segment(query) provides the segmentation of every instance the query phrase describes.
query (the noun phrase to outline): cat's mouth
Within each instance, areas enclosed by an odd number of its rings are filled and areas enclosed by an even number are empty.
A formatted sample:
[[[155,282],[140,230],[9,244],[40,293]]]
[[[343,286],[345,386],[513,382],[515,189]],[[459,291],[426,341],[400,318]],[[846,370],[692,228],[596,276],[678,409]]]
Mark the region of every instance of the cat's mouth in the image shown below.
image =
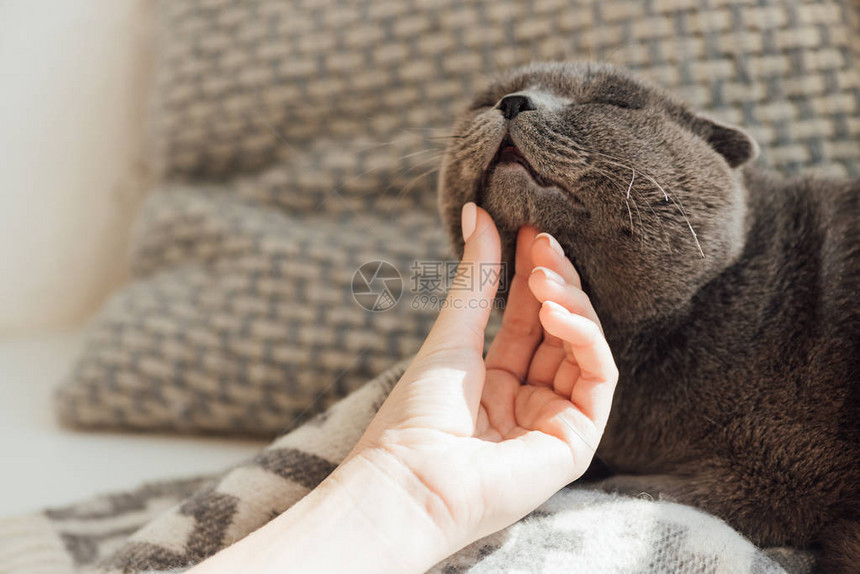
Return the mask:
[[[521,165],[535,182],[542,187],[559,186],[549,181],[536,171],[523,155],[514,143],[508,134],[507,134],[501,143],[493,160],[490,165],[490,170],[504,164],[516,164]]]
[[[484,171],[482,176],[480,194],[486,193],[492,175],[498,169],[523,169],[537,186],[548,189],[555,188],[563,191],[573,204],[579,207],[584,207],[580,199],[566,186],[556,181],[549,179],[534,168],[521,152],[509,135],[506,135],[500,144],[496,153]]]

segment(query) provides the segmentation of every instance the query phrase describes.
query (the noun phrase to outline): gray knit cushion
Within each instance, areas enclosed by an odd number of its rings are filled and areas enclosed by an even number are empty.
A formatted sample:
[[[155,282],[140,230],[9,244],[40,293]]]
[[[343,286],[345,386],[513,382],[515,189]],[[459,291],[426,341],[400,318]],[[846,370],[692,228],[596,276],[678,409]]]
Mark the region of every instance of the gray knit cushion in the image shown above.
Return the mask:
[[[354,273],[366,261],[386,260],[406,274],[420,252],[442,261],[447,243],[433,213],[428,210],[403,210],[394,217],[309,212],[290,213],[244,197],[233,188],[175,186],[154,193],[145,206],[135,250],[135,273],[140,279],[114,297],[101,314],[70,382],[60,389],[58,404],[62,419],[72,425],[271,435],[326,407],[391,364],[392,359],[415,353],[436,314],[429,304],[414,311],[408,294],[392,309],[373,312],[363,309],[350,292]]]
[[[809,168],[829,173],[860,175],[860,35],[852,0],[692,0],[633,2],[614,0],[373,1],[369,0],[174,0],[161,2],[157,78],[152,119],[152,162],[162,183],[149,200],[139,225],[133,255],[135,283],[117,295],[96,320],[88,346],[57,399],[62,420],[71,425],[272,434],[326,405],[395,360],[416,350],[436,311],[432,305],[417,305],[412,262],[444,260],[448,251],[435,214],[435,169],[453,113],[496,71],[536,59],[600,59],[637,69],[718,118],[747,127],[763,147],[763,161],[788,172]],[[405,296],[390,310],[372,313],[360,308],[349,293],[354,272],[363,262],[390,260],[404,277]]]

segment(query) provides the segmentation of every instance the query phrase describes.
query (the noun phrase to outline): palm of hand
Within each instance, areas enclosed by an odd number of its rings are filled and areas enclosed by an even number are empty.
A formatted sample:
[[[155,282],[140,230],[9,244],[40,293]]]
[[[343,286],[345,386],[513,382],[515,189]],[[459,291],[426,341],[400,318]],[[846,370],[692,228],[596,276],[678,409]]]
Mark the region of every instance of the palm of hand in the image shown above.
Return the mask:
[[[587,405],[578,405],[576,399],[590,399],[580,391],[594,381],[586,380],[578,362],[574,341],[565,340],[547,331],[544,322],[558,333],[558,318],[540,307],[543,300],[555,302],[574,312],[580,312],[593,321],[590,330],[586,322],[579,326],[585,328],[585,342],[589,343],[599,335],[599,322],[585,295],[581,290],[578,277],[570,262],[554,250],[550,241],[535,241],[535,230],[525,227],[519,234],[515,274],[501,331],[494,341],[487,356],[484,388],[475,428],[475,437],[495,442],[518,438],[533,430],[567,441],[578,437],[571,445],[574,456],[591,459],[601,433],[600,421],[593,421]],[[565,285],[549,280],[553,275],[564,280]]]
[[[553,436],[560,435],[558,414],[570,407],[570,399],[553,388],[527,383],[523,384],[507,372],[488,371],[486,385],[492,397],[487,404],[482,403],[480,407],[474,436],[485,441],[498,442],[519,438],[529,432],[536,431]]]

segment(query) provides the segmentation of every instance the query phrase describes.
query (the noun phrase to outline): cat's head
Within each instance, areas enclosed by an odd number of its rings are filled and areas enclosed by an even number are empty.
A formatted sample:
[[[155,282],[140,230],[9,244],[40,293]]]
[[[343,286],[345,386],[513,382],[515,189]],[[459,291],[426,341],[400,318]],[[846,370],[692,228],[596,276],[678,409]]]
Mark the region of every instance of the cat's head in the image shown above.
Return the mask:
[[[757,156],[757,144],[744,132],[696,113],[671,95],[623,70],[606,65],[549,62],[518,69],[501,78],[475,97],[470,107],[456,121],[443,163],[440,179],[440,202],[443,218],[458,252],[462,253],[459,212],[464,202],[475,201],[492,215],[503,238],[503,256],[513,267],[513,246],[517,229],[528,223],[556,237],[583,277],[583,284],[604,319],[626,325],[660,317],[684,305],[700,287],[736,259],[743,246],[746,194],[737,168]]]

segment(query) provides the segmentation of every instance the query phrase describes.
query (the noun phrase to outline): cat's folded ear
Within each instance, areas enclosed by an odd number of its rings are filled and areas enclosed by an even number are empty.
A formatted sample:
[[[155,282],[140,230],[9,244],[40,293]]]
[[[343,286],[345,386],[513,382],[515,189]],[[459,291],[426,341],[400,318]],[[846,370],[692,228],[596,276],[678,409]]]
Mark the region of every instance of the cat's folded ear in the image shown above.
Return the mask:
[[[696,116],[693,122],[693,131],[707,141],[711,147],[723,156],[732,169],[738,167],[756,158],[759,153],[759,147],[749,134],[739,128],[725,124],[714,119],[701,114]]]

